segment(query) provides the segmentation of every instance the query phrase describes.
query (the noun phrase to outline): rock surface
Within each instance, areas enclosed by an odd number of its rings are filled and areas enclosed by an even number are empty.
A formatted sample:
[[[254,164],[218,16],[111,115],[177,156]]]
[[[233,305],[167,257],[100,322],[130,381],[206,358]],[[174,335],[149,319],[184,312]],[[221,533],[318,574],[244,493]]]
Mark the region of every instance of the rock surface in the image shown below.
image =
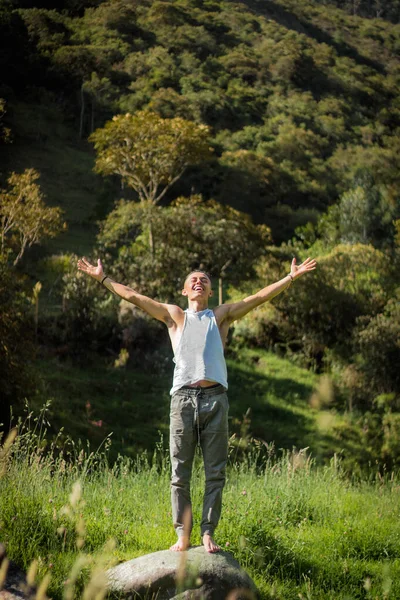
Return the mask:
[[[4,566],[4,561],[7,561],[7,566],[6,577],[2,587],[0,587],[0,600],[33,600],[36,596],[36,590],[29,586],[28,586],[25,573],[10,561],[8,563],[4,545],[0,543],[0,571],[2,566]]]
[[[187,552],[173,552],[169,550],[161,551],[143,556],[120,564],[107,572],[110,592],[116,592],[127,597],[142,597],[150,598],[153,594],[159,600],[255,600],[259,597],[256,588],[252,580],[229,553],[223,552],[212,554],[207,553],[202,546],[190,548]]]

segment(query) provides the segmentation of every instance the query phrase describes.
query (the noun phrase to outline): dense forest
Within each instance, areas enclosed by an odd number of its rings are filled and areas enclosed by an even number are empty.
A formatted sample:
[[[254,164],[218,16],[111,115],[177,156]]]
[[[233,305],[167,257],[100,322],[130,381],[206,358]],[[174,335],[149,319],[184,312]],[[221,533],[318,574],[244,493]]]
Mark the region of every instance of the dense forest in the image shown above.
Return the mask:
[[[251,0],[240,2],[208,0],[91,0],[65,0],[59,3],[0,0],[0,103],[1,167],[0,385],[4,424],[11,405],[18,415],[24,400],[44,395],[31,358],[36,355],[74,361],[93,355],[135,368],[140,360],[149,371],[164,363],[164,342],[153,353],[152,340],[166,338],[156,324],[105,296],[104,291],[76,274],[76,254],[101,255],[112,275],[159,299],[177,302],[182,276],[193,267],[207,268],[220,283],[225,298],[236,298],[286,274],[292,256],[316,256],[319,266],[314,276],[300,281],[286,294],[238,324],[232,334],[230,355],[239,359],[242,347],[267,348],[326,377],[314,400],[316,408],[345,416],[335,434],[346,443],[356,439],[363,453],[355,457],[359,465],[377,462],[390,468],[400,462],[400,95],[400,3],[386,0],[319,1],[301,0]],[[123,160],[103,155],[113,135],[130,137],[130,147],[146,153],[142,174],[154,156],[171,157],[170,172],[162,172],[153,191],[137,179],[138,159],[131,173],[121,168]],[[172,159],[177,140],[189,140]]]

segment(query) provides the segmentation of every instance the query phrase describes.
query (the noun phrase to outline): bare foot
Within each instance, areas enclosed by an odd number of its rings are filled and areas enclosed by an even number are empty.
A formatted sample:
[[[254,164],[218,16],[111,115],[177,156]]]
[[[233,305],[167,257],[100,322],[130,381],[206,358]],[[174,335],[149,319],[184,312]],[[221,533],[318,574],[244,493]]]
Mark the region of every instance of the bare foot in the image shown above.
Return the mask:
[[[187,550],[190,546],[190,539],[184,536],[180,536],[182,537],[179,537],[177,542],[173,545],[170,548],[171,551],[178,552]]]
[[[214,541],[212,537],[208,534],[204,534],[203,537],[203,544],[207,552],[211,553],[215,553],[220,551],[221,549]]]

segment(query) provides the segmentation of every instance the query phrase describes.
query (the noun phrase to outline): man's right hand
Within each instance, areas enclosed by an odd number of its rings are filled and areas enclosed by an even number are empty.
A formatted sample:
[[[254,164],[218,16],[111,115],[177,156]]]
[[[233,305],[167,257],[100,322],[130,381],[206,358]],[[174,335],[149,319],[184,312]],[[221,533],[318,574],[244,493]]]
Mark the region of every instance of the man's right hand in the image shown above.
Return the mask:
[[[103,266],[99,258],[97,262],[97,266],[92,265],[84,256],[83,258],[79,259],[77,265],[79,270],[87,274],[96,280],[101,282],[104,276]]]

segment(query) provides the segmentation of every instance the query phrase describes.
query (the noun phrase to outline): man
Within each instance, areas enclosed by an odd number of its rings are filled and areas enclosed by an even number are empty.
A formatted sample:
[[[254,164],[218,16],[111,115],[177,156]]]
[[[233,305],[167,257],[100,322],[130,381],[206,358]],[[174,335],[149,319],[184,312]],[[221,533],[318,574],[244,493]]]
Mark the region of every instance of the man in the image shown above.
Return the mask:
[[[224,349],[229,327],[234,321],[243,317],[250,311],[287,289],[293,281],[316,267],[316,261],[308,258],[300,265],[293,259],[289,275],[239,302],[221,305],[212,310],[208,309],[208,301],[212,294],[211,281],[207,273],[200,270],[191,272],[185,280],[182,293],[188,299],[188,309],[184,311],[178,306],[159,302],[138,293],[129,287],[115,282],[104,274],[101,260],[94,267],[84,257],[78,261],[78,268],[98,281],[115,294],[137,306],[167,326],[174,353],[175,370],[171,395],[170,430],[170,447],[172,471],[171,488],[172,514],[178,540],[170,549],[174,551],[186,550],[190,545],[192,522],[190,491],[191,473],[196,444],[201,447],[205,470],[205,489],[201,527],[202,540],[205,550],[211,553],[221,550],[212,538],[220,517],[228,449],[228,417],[227,378]]]

